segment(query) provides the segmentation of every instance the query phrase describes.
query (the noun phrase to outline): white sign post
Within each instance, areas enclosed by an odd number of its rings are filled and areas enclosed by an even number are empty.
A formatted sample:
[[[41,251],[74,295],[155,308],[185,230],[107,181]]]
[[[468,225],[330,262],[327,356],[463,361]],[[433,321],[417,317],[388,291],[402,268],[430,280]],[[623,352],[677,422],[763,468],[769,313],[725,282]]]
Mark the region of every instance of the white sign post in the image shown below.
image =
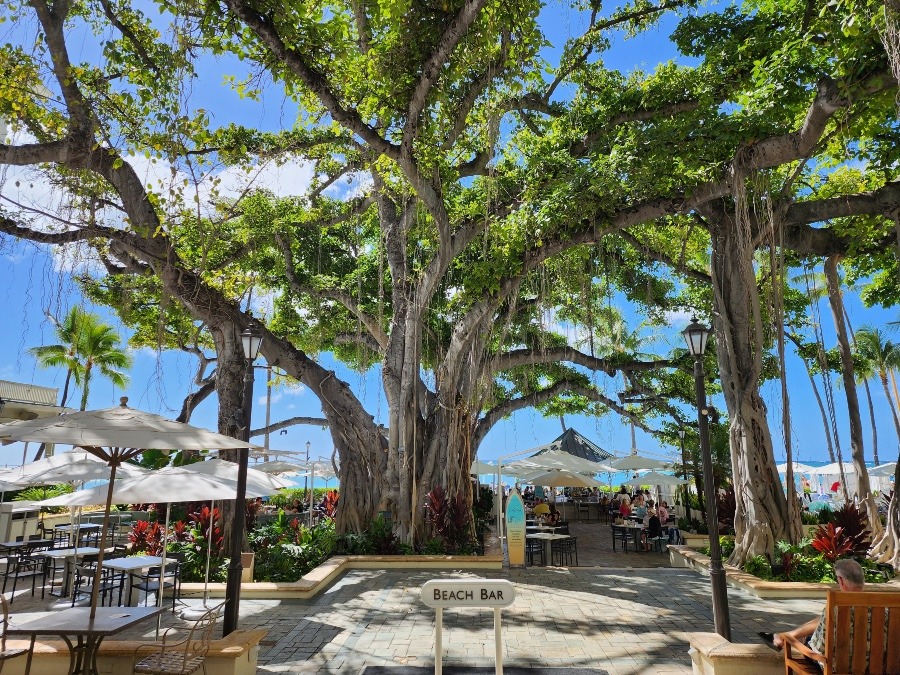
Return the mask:
[[[499,675],[503,674],[502,661],[501,608],[510,606],[515,598],[515,587],[511,582],[504,580],[472,579],[454,579],[450,580],[429,580],[422,586],[421,597],[423,603],[435,609],[435,675],[442,675],[442,613],[444,608],[457,607],[485,607],[494,609],[495,654],[495,674]]]

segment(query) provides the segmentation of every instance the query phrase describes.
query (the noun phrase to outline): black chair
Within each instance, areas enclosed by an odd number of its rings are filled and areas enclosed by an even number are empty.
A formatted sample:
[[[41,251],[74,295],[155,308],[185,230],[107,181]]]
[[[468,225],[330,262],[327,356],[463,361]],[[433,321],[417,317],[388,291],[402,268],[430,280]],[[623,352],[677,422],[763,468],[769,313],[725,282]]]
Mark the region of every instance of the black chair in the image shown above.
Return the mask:
[[[616,551],[616,541],[621,542],[623,551],[627,553],[629,540],[633,537],[630,530],[623,527],[611,526],[613,543],[613,550]]]
[[[534,558],[537,554],[540,558],[540,565],[546,565],[543,542],[542,540],[532,539],[526,539],[526,557],[529,565],[534,566]]]
[[[80,596],[86,596],[88,604],[93,591],[96,572],[96,563],[75,565],[75,578],[72,593],[72,607],[74,607]],[[106,604],[108,598],[108,604],[112,607],[112,596],[118,590],[121,599],[121,584],[111,570],[102,569],[98,591],[101,605]]]
[[[574,566],[578,566],[577,549],[577,537],[568,537],[567,539],[551,540],[551,564],[566,567],[571,566],[574,559]]]
[[[38,576],[43,579],[45,562],[43,556],[36,555],[32,550],[21,549],[16,552],[7,556],[5,569],[3,573],[3,583],[1,593],[5,594],[8,582],[12,578],[12,594],[9,600],[10,605],[14,600],[19,579],[26,579],[31,578],[31,593],[34,597]]]
[[[6,648],[6,631],[9,621],[9,606],[4,596],[0,595],[0,610],[2,610],[2,624],[0,624],[0,670],[2,670],[3,663],[5,661],[28,653],[28,649],[22,648]]]
[[[160,579],[162,575],[162,595],[168,589],[172,589],[173,611],[175,610],[177,600],[180,594],[181,582],[181,572],[182,556],[178,554],[171,554],[171,557],[167,558],[165,569],[161,576],[161,566],[151,567],[147,574],[132,574],[132,589],[145,593],[145,606],[149,605],[149,597],[151,593],[160,593]]]

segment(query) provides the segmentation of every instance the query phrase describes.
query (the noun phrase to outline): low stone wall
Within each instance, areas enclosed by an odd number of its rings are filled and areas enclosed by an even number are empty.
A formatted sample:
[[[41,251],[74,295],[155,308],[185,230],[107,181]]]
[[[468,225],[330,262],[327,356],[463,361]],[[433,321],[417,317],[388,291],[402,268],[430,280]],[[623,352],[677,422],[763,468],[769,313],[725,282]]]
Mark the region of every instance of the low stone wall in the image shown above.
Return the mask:
[[[715,633],[688,633],[690,647],[689,651],[692,661],[692,667],[694,675],[779,675],[784,673],[784,664],[783,655],[762,644],[748,644],[732,643]]]
[[[256,675],[259,643],[269,631],[264,629],[236,630],[225,638],[211,641],[206,663],[206,675]],[[133,656],[135,649],[149,641],[116,641],[108,639],[101,644],[98,654],[97,666],[99,674],[128,675],[133,674]],[[69,651],[62,641],[40,641],[36,644],[31,669],[32,674],[49,675],[66,675],[69,665]],[[27,656],[23,656],[4,662],[3,675],[24,675]],[[29,640],[7,640],[7,648],[29,647]]]
[[[503,554],[496,537],[490,536],[486,542],[484,556],[460,556],[403,555],[389,556],[333,556],[295,582],[263,582],[241,583],[241,597],[259,599],[310,599],[327,588],[345,572],[355,569],[436,569],[501,570],[503,565]],[[205,586],[201,583],[182,583],[180,591],[181,597],[202,597]],[[211,583],[208,587],[209,596],[215,598],[225,598],[226,583]]]
[[[729,565],[724,565],[728,584],[763,599],[784,598],[807,598],[824,599],[828,590],[837,588],[836,584],[826,583],[766,581]],[[708,572],[710,558],[686,546],[669,546],[670,562],[672,567],[688,568]],[[900,583],[895,580],[884,584],[868,584],[866,590],[892,592],[900,592]]]

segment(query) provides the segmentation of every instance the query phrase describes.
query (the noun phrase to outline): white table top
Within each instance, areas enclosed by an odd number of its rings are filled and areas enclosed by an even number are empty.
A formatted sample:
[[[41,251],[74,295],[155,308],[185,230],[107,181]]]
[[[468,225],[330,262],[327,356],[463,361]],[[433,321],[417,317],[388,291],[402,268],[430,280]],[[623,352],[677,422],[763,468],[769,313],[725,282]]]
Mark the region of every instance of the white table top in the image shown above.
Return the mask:
[[[154,556],[136,556],[112,559],[103,561],[102,566],[108,569],[117,569],[122,571],[126,571],[145,568],[154,566],[158,566],[162,564],[162,558]]]
[[[77,549],[73,548],[53,549],[40,552],[40,555],[47,558],[60,558],[73,557],[85,555],[94,555],[99,554],[100,549],[92,547],[78,547]]]
[[[526,538],[534,539],[551,540],[563,539],[567,538],[571,538],[571,535],[557,534],[542,532],[538,533],[526,534]]]

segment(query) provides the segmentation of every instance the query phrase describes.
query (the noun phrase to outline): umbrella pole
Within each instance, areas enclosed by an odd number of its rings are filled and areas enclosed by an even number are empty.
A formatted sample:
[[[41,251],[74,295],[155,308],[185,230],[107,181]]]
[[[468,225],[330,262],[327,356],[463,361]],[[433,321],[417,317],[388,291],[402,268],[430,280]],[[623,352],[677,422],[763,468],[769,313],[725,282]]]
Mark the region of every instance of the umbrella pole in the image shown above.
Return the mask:
[[[110,477],[99,546],[97,565],[95,572],[91,597],[90,618],[92,621],[96,615],[97,604],[102,572],[102,565],[104,554],[104,545],[107,536],[109,523],[109,517],[113,495],[115,476],[119,460],[116,456],[110,459]],[[76,542],[78,537],[76,532]]]
[[[208,595],[208,588],[210,568],[211,552],[212,541],[214,530],[214,507],[215,501],[211,499],[211,504],[210,521],[208,534],[207,551],[204,584],[203,603],[203,607],[207,607]]]
[[[309,504],[309,511],[308,518],[309,528],[312,529],[312,518],[314,487],[315,467],[315,463],[312,463],[310,471],[310,481]]]
[[[167,540],[170,520],[171,502],[167,502],[167,506],[165,524],[162,539],[162,562],[160,567],[159,586],[155,605],[160,608],[164,591],[165,568],[167,560]],[[161,625],[161,615],[157,616],[156,639],[158,639]],[[173,586],[173,593],[176,591]]]

